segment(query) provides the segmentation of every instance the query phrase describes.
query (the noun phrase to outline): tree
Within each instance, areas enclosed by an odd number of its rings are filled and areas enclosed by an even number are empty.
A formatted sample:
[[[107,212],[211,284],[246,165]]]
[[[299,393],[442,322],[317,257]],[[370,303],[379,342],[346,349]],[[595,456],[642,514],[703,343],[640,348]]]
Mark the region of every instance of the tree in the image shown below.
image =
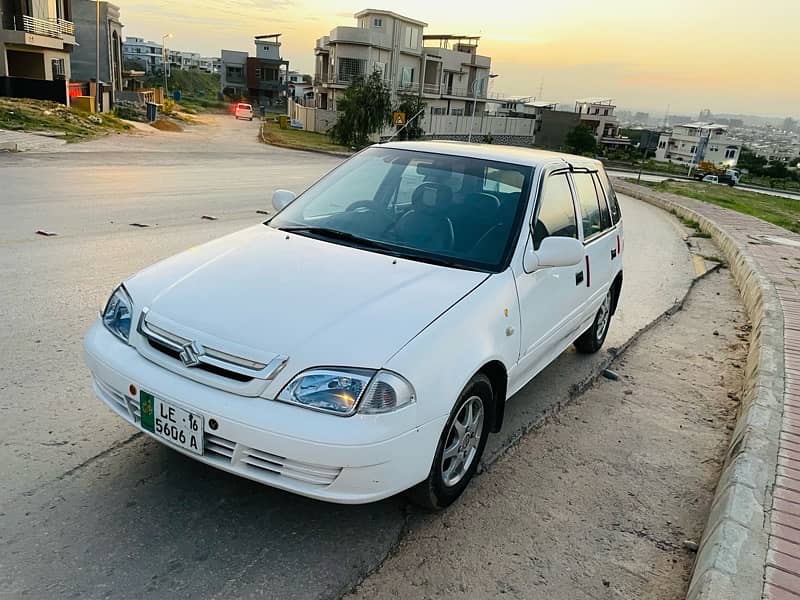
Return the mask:
[[[750,175],[761,176],[765,174],[765,169],[767,166],[767,161],[765,157],[756,156],[748,147],[743,147],[737,162],[737,167],[748,172]]]
[[[570,151],[576,154],[595,153],[597,144],[593,130],[589,127],[580,123],[568,133],[565,141],[567,146]]]
[[[366,80],[360,78],[353,81],[344,92],[337,102],[339,113],[337,121],[330,131],[330,135],[333,140],[342,145],[359,148],[369,145],[369,136],[380,131],[391,122],[391,102],[389,88],[384,84],[381,73],[375,70]]]
[[[146,66],[144,62],[140,60],[134,59],[123,59],[123,70],[146,71]]]
[[[422,127],[422,121],[424,117],[424,111],[426,104],[422,101],[420,97],[412,95],[402,95],[397,110],[399,112],[405,113],[407,125],[403,130],[398,133],[396,139],[401,140],[415,140],[419,139],[424,135],[424,131]],[[409,123],[410,120],[421,111],[422,112],[418,117]]]

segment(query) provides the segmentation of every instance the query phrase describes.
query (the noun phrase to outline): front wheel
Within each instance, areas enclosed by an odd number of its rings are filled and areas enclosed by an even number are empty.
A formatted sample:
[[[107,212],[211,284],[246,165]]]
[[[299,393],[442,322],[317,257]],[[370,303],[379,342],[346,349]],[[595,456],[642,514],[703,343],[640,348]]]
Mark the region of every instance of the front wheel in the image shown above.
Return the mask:
[[[574,344],[577,351],[586,354],[596,353],[602,347],[608,332],[612,314],[612,299],[613,290],[610,288],[597,312],[593,325],[577,339]]]
[[[439,441],[430,472],[426,480],[409,490],[408,495],[413,502],[426,509],[435,510],[444,508],[456,500],[467,486],[474,475],[486,444],[490,428],[489,417],[493,399],[491,381],[484,375],[479,373],[473,377],[462,392],[451,413]]]

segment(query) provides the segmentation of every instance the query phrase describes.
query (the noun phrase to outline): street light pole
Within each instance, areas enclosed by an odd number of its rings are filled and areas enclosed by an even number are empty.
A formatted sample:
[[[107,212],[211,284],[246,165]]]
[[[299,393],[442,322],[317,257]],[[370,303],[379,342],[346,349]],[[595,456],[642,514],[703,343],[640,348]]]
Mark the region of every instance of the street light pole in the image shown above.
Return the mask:
[[[468,143],[471,143],[472,134],[474,129],[475,114],[477,106],[477,97],[478,91],[483,82],[497,77],[497,74],[489,74],[488,76],[477,78],[473,81],[472,88],[473,104],[472,115],[470,125],[470,129],[468,137]]]
[[[95,96],[95,109],[98,114],[101,110],[101,105],[100,69],[100,0],[95,0],[96,8],[96,73]]]
[[[168,81],[167,77],[168,59],[168,55],[166,45],[166,39],[171,38],[173,33],[167,33],[162,36],[162,67],[164,82],[164,90],[165,100],[168,93]]]

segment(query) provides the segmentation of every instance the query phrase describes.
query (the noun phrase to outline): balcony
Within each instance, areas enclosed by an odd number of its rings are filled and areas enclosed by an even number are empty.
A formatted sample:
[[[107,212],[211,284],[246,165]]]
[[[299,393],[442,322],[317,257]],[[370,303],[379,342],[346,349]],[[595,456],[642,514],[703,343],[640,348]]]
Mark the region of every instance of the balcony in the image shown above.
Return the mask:
[[[464,88],[443,86],[440,93],[445,97],[449,96],[450,97],[472,99],[473,95],[471,88]],[[485,90],[478,90],[477,97],[478,100],[486,100],[487,95]]]
[[[329,37],[329,43],[340,43],[360,45],[375,46],[387,48],[391,48],[392,44],[392,40],[385,32],[376,30],[356,27],[339,26],[331,30]]]
[[[70,21],[58,18],[52,19],[42,19],[26,15],[16,14],[18,15],[8,14],[2,17],[2,28],[7,35],[2,36],[8,41],[16,43],[62,49],[64,44],[75,44],[75,31],[74,24]],[[19,32],[19,36],[8,32]],[[38,38],[32,38],[28,36],[42,36]]]
[[[43,19],[37,18],[27,15],[5,15],[2,24],[4,29],[19,31],[60,39],[67,37],[74,37],[75,31],[73,23],[60,18],[54,19]]]

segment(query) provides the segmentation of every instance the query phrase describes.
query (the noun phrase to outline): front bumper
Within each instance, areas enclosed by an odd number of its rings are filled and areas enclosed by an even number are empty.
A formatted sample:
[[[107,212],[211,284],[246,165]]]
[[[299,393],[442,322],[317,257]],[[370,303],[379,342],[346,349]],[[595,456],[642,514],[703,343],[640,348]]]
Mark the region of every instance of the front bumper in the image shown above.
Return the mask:
[[[177,375],[145,359],[133,348],[124,344],[108,332],[98,321],[92,326],[84,341],[85,359],[92,373],[95,393],[118,415],[149,435],[140,425],[138,403],[127,391],[131,384],[169,402],[203,416],[205,425],[204,455],[189,453],[154,436],[156,440],[205,464],[278,488],[320,500],[351,504],[372,502],[391,496],[411,487],[427,477],[446,416],[410,429],[405,425],[410,419],[398,413],[414,409],[410,407],[394,414],[343,418],[260,398],[247,398],[212,388]],[[209,419],[217,420],[218,428],[212,431],[209,427]],[[392,431],[392,421],[400,424],[401,431]]]

